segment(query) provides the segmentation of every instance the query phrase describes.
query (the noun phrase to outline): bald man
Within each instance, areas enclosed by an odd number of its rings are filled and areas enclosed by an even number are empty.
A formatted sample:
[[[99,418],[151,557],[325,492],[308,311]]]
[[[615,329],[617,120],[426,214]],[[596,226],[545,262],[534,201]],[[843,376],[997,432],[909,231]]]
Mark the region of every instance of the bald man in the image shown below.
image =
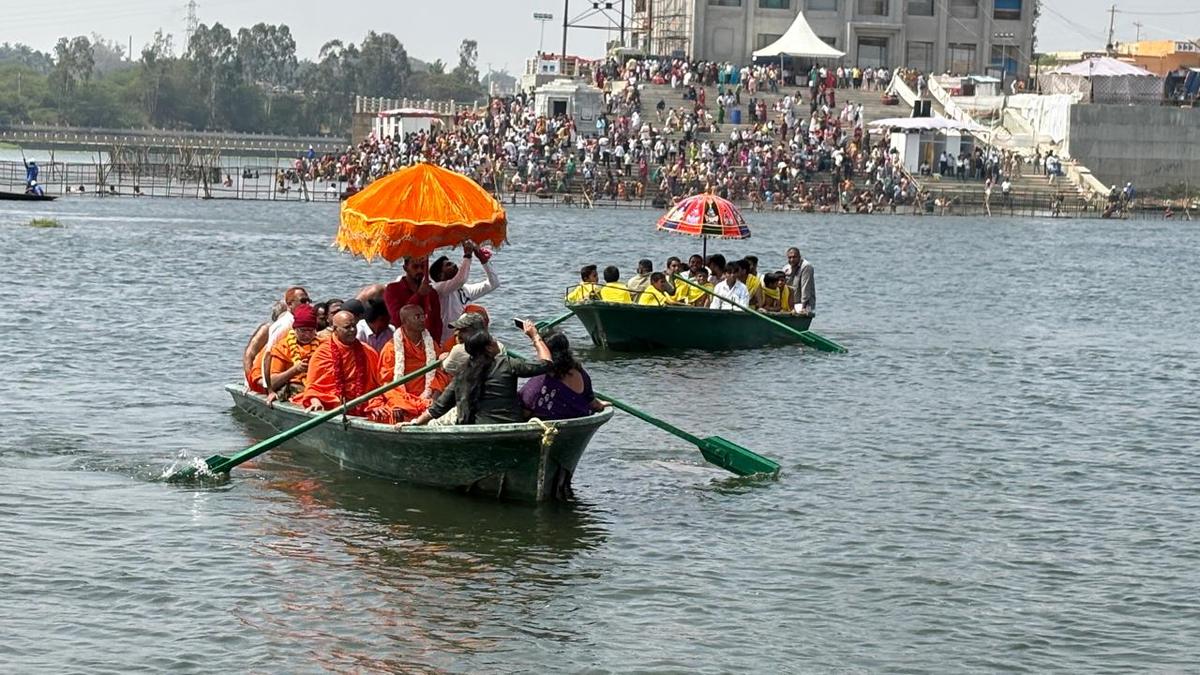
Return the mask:
[[[312,304],[307,291],[302,287],[294,286],[285,290],[284,299],[287,310],[274,321],[269,329],[267,341],[263,349],[264,354],[259,372],[261,386],[264,392],[269,389],[271,366],[271,352],[276,343],[280,340],[292,329],[294,319],[292,310],[300,304]]]
[[[311,411],[333,409],[382,385],[379,376],[379,357],[371,348],[358,340],[355,314],[343,310],[334,315],[331,322],[334,334],[332,339],[322,342],[311,355],[304,389],[292,398],[292,402]],[[393,422],[391,411],[383,397],[378,396],[349,410],[348,415],[365,417],[378,422],[389,423]]]
[[[399,313],[401,324],[393,336],[380,352],[380,380],[385,381],[398,379],[438,360],[438,351],[436,343],[427,329],[425,309],[419,305],[409,304],[402,307]],[[395,410],[397,420],[406,421],[414,418],[424,411],[440,392],[436,369],[386,393],[389,405]]]

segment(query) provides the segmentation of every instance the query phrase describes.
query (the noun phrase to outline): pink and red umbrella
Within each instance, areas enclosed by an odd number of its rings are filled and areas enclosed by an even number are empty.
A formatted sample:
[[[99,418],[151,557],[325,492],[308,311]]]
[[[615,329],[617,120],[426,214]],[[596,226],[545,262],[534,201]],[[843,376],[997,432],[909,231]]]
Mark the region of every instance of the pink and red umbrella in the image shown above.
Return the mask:
[[[692,196],[679,201],[657,222],[657,229],[700,237],[705,239],[704,247],[706,256],[706,240],[710,237],[725,239],[746,239],[752,235],[739,209],[732,203],[715,195],[706,193]]]

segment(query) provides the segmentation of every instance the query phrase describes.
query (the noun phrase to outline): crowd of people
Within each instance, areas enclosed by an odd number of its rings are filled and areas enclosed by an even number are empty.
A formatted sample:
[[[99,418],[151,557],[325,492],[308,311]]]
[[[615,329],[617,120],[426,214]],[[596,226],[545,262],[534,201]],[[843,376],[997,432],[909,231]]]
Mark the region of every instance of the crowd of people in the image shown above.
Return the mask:
[[[367,286],[347,300],[336,298],[314,304],[305,287],[289,287],[271,317],[254,331],[242,355],[247,388],[264,396],[270,405],[283,400],[312,411],[333,409],[382,386],[403,379],[403,383],[350,409],[347,413],[387,424],[481,424],[522,422],[533,417],[549,420],[583,416],[604,408],[592,393],[590,378],[572,354],[567,337],[555,332],[543,338],[534,322],[521,323],[537,355],[527,362],[513,357],[489,332],[490,314],[476,301],[501,286],[490,264],[491,252],[466,242],[458,264],[445,255],[433,260],[415,257],[404,260],[404,273],[391,282]],[[484,280],[469,282],[472,260],[484,267]],[[518,390],[516,378],[531,378]]]
[[[599,302],[656,306],[686,306],[743,312],[744,308],[773,313],[791,313],[807,316],[815,316],[816,294],[813,267],[794,246],[786,251],[786,264],[778,270],[759,272],[759,258],[753,255],[731,261],[718,252],[705,258],[698,254],[691,255],[685,266],[681,258],[672,256],[665,261],[662,271],[655,271],[653,262],[647,258],[638,261],[635,274],[626,281],[622,280],[619,268],[614,265],[605,266],[602,273],[596,264],[584,265],[579,272],[580,282],[569,289],[565,297],[567,304]]]
[[[569,115],[539,116],[528,94],[492,98],[485,108],[457,114],[451,122],[401,136],[370,137],[340,155],[317,155],[310,151],[296,158],[294,166],[278,176],[280,189],[286,189],[287,179],[346,184],[351,192],[396,169],[421,161],[434,162],[465,174],[500,197],[519,194],[575,199],[654,200],[663,206],[681,195],[707,191],[761,208],[831,211],[872,210],[882,205],[911,203],[917,194],[884,137],[874,141],[865,127],[862,104],[838,103],[836,92],[841,89],[873,90],[885,87],[891,76],[887,69],[818,68],[794,74],[774,63],[740,67],[730,63],[645,59],[606,63],[593,72],[597,84],[606,88],[602,112],[594,122],[583,123]],[[642,101],[645,83],[671,84],[679,94],[679,100]],[[745,124],[727,127],[728,110],[746,110]],[[715,106],[706,100],[707,87],[717,86]]]

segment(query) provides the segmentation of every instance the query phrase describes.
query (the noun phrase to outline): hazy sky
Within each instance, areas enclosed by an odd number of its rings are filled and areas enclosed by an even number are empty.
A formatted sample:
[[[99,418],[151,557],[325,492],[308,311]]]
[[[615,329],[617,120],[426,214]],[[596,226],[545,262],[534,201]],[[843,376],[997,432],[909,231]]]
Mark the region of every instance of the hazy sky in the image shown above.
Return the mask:
[[[257,0],[197,0],[199,20],[204,23],[221,22],[233,30],[259,22],[286,23],[292,30],[300,57],[314,58],[322,43],[335,38],[358,43],[368,29],[395,33],[412,56],[428,61],[440,58],[452,65],[457,61],[457,46],[464,37],[478,40],[480,70],[486,72],[488,65],[519,74],[525,59],[538,50],[540,24],[532,18],[533,11],[552,12],[555,20],[545,25],[545,50],[557,51],[562,39],[562,0],[362,0],[343,2],[308,0],[273,1]],[[174,34],[177,50],[181,51],[187,8],[185,0],[64,0],[57,2],[23,2],[19,0],[0,0],[0,42],[22,42],[48,52],[58,37],[97,33],[126,45],[132,36],[135,55],[158,28]],[[1107,34],[1110,2],[1103,0],[1044,0],[1039,30],[1039,50],[1049,51],[1103,47]],[[1135,20],[1142,22],[1142,39],[1200,38],[1200,7],[1195,0],[1117,0],[1116,38],[1127,42],[1136,38]],[[598,57],[609,34],[603,30],[571,30],[567,51]],[[588,9],[591,2],[571,1],[572,19]],[[635,0],[626,0],[630,13]],[[600,15],[592,23],[606,23]]]

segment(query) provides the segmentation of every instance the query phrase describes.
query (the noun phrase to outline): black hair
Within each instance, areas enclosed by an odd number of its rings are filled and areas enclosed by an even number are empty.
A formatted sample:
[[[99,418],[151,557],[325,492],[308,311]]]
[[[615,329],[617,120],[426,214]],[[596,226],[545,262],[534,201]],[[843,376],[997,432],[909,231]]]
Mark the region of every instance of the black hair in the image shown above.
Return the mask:
[[[681,266],[683,261],[679,258],[675,256],[672,256],[667,259],[666,264],[668,270],[672,262],[679,263]]]
[[[589,277],[597,273],[598,268],[597,265],[591,264],[582,267],[580,271],[580,277],[582,281],[586,281]]]
[[[369,324],[380,318],[390,318],[388,308],[384,302],[376,300],[371,300],[366,303],[363,319]]]
[[[711,268],[715,268],[714,271],[720,270],[723,271],[727,266],[725,257],[721,254],[714,254],[708,257],[708,266]]]
[[[744,257],[745,261],[750,264],[752,268],[757,266],[759,260],[757,256],[752,255],[748,255]]]
[[[648,259],[640,259],[637,265],[637,269],[639,273],[650,272],[653,270],[653,263]]]
[[[442,268],[445,263],[449,261],[449,257],[442,255],[430,264],[429,269],[429,276],[432,281],[443,281]]]
[[[737,260],[730,263],[730,267],[731,267],[738,271],[750,272],[750,266],[748,262],[744,260]]]
[[[567,336],[559,331],[554,331],[546,336],[545,343],[551,354],[551,364],[547,374],[559,380],[564,377],[572,370],[581,370],[580,366],[572,354]]]
[[[463,397],[459,402],[463,407],[464,414],[458,423],[467,424],[473,423],[484,388],[484,383],[494,364],[495,360],[488,348],[494,340],[487,330],[480,330],[467,337],[463,345],[470,359],[466,366],[456,375],[466,384],[466,391],[456,392]]]
[[[777,282],[780,277],[780,273],[776,272],[767,272],[763,278],[763,285],[767,287],[771,287]]]
[[[620,276],[619,269],[615,266],[611,265],[604,268],[603,278],[606,283],[610,283],[618,281]]]
[[[651,284],[666,280],[666,274],[659,272],[653,272],[650,277]]]

